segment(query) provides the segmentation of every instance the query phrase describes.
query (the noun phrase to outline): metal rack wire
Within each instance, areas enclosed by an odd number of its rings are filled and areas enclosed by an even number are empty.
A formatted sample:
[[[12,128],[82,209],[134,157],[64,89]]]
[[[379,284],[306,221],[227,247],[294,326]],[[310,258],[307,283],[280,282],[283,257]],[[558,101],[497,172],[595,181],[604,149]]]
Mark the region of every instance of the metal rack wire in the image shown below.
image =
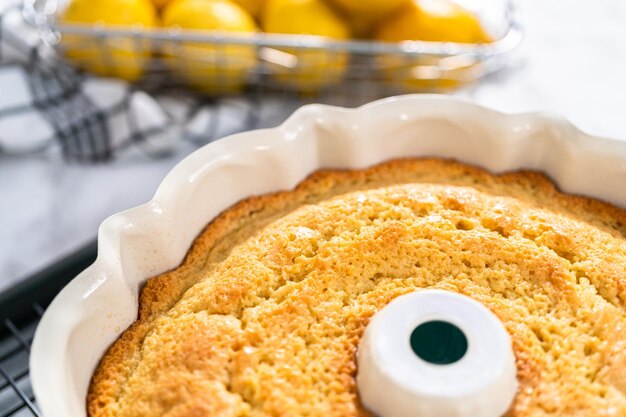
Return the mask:
[[[93,242],[85,247],[41,272],[25,280],[21,283],[0,295],[0,417],[41,417],[35,400],[30,382],[29,367],[29,353],[36,327],[44,312],[45,308],[62,287],[79,272],[94,261],[96,254],[96,244]]]
[[[35,303],[31,306],[32,314],[28,321],[19,326],[7,317],[3,321],[3,331],[7,332],[0,340],[0,417],[19,416],[40,416],[35,401],[30,384],[28,363],[30,346],[36,325],[43,312],[43,308],[39,303]]]

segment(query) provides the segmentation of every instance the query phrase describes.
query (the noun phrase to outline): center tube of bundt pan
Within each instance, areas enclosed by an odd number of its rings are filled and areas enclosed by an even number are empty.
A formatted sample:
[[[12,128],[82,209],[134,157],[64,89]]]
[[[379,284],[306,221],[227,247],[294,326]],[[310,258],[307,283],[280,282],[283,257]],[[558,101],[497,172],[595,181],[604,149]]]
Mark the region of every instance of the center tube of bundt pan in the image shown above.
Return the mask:
[[[363,335],[357,353],[358,368],[357,383],[360,398],[365,407],[380,417],[500,417],[511,407],[518,386],[515,361],[510,336],[501,322],[491,311],[479,302],[458,293],[439,290],[421,290],[397,298],[373,316]]]

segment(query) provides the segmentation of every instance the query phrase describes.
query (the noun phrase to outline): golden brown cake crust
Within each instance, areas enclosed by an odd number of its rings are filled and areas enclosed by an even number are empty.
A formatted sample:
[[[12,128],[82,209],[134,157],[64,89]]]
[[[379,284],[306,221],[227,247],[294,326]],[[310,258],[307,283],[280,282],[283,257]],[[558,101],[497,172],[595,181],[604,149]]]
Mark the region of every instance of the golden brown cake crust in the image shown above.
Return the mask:
[[[512,337],[521,386],[508,416],[626,416],[626,211],[592,199],[561,194],[543,175],[526,171],[495,176],[483,170],[458,163],[433,159],[397,160],[361,171],[326,171],[315,173],[292,191],[250,198],[221,213],[197,238],[180,267],[149,280],[141,292],[139,318],[107,351],[93,376],[87,401],[89,417],[300,416],[368,416],[358,400],[354,378],[356,370],[354,353],[369,318],[393,298],[419,288],[440,288],[460,292],[485,304],[502,320]]]

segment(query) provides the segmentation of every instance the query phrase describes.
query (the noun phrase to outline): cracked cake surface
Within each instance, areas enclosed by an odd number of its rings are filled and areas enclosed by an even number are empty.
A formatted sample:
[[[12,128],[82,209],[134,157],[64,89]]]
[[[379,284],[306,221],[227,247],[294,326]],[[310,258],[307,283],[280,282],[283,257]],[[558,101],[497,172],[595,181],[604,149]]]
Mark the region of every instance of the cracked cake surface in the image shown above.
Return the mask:
[[[433,159],[396,160],[366,170],[324,171],[313,174],[294,190],[249,198],[224,211],[198,236],[180,267],[148,280],[141,293],[138,320],[108,349],[94,374],[87,399],[89,417],[302,416],[369,416],[358,400],[355,350],[370,317],[396,297],[425,287],[460,292],[484,304],[496,314],[511,335],[520,386],[508,416],[626,416],[626,212],[602,202],[560,193],[544,176],[529,171],[497,175],[459,163]]]

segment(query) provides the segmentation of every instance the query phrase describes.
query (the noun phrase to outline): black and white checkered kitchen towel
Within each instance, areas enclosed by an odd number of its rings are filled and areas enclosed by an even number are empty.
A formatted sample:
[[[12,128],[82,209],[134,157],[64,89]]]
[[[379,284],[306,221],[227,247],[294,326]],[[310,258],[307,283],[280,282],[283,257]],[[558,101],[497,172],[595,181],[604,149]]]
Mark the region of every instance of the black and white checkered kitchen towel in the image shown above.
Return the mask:
[[[249,113],[255,107],[249,98],[209,101],[183,96],[150,95],[122,81],[86,75],[55,59],[54,52],[42,41],[38,31],[27,23],[23,15],[21,0],[0,0],[0,157],[35,155],[55,156],[83,162],[97,162],[135,154],[153,156],[165,155],[185,140],[203,144],[217,137],[251,127]],[[220,126],[215,123],[219,116]]]

